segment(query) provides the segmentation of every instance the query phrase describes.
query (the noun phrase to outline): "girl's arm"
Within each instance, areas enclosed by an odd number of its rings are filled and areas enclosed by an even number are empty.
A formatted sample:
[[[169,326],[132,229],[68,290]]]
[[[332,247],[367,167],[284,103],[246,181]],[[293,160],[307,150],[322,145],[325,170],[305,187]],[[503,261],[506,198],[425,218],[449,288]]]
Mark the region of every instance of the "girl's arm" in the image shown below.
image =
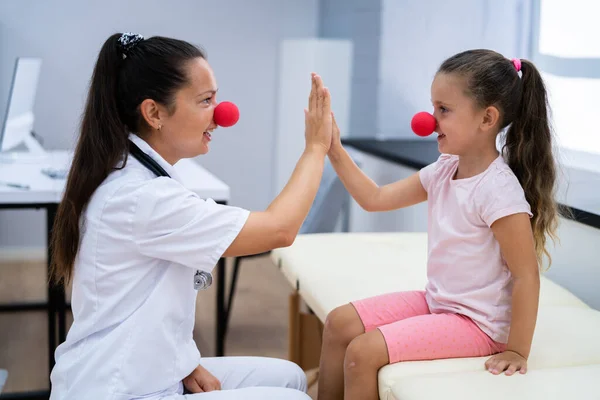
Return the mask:
[[[418,172],[409,177],[388,185],[380,187],[365,174],[354,162],[342,145],[340,138],[340,131],[334,116],[333,121],[332,143],[328,155],[333,167],[347,190],[358,204],[366,211],[388,211],[410,206],[427,200],[427,193],[421,183]]]
[[[493,223],[491,228],[500,245],[502,254],[507,263],[514,280],[512,296],[512,312],[510,332],[506,351],[492,358],[496,361],[494,365],[485,364],[494,372],[499,373],[506,370],[508,375],[512,374],[518,370],[522,373],[526,373],[526,361],[529,355],[537,318],[540,284],[539,268],[534,245],[534,241],[529,216],[523,212],[502,218]]]

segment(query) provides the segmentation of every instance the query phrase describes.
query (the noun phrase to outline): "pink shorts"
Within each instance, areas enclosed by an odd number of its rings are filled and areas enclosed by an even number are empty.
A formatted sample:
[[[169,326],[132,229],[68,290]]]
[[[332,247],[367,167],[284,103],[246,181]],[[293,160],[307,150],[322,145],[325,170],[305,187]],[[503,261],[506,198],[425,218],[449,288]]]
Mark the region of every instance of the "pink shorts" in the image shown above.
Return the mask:
[[[431,314],[423,291],[412,291],[386,294],[352,302],[367,332],[378,328],[383,336],[387,346],[390,363],[405,361],[426,360],[449,358],[476,357],[486,356],[501,352],[507,348],[505,344],[495,342],[469,318],[459,314],[446,313],[440,314]]]

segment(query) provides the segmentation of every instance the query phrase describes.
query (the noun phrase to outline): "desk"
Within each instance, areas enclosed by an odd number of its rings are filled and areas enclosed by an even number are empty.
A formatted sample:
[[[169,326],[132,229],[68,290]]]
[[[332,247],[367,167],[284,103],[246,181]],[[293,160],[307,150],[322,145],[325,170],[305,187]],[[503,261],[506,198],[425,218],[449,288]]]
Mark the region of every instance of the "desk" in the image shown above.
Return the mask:
[[[341,140],[343,144],[357,150],[380,158],[384,160],[418,170],[436,161],[439,156],[437,141],[418,139],[411,139],[389,138],[385,139],[367,138],[349,138]],[[561,205],[570,210],[570,218],[585,225],[600,229],[600,204],[597,189],[600,182],[600,174],[569,167],[565,167],[569,182],[562,182],[559,178],[559,186],[568,185],[568,194],[566,198],[558,200]]]
[[[65,151],[51,151],[47,156],[35,160],[26,158],[22,162],[0,163],[0,181],[7,181],[30,185],[30,190],[24,190],[0,185],[0,209],[46,209],[48,244],[56,212],[65,188],[66,180],[51,179],[40,172],[45,167],[68,168],[71,161],[71,154]],[[48,285],[47,301],[42,303],[11,304],[0,305],[0,312],[12,312],[38,310],[46,310],[48,321],[48,352],[49,372],[54,367],[54,354],[56,347],[66,339],[66,314],[67,306],[64,287]],[[185,186],[203,198],[210,198],[221,204],[227,204],[230,198],[230,191],[228,186],[191,159],[183,159],[175,167]],[[217,268],[217,313],[216,317],[217,347],[222,346],[225,334],[223,322],[225,311],[225,259],[220,259]],[[47,264],[48,278],[50,277],[50,252],[48,248]],[[48,394],[38,394],[26,398],[48,398]],[[56,322],[58,316],[58,327]]]

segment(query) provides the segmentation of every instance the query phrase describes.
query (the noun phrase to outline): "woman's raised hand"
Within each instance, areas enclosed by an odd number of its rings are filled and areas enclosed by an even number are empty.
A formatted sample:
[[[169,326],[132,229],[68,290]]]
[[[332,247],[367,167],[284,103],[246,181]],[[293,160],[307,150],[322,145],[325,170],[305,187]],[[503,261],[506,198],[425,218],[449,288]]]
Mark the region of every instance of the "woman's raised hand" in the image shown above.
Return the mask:
[[[321,77],[313,72],[312,77],[312,86],[309,98],[308,109],[305,109],[305,130],[306,148],[322,151],[324,155],[329,151],[332,137],[332,119],[330,94],[327,88],[323,84]]]

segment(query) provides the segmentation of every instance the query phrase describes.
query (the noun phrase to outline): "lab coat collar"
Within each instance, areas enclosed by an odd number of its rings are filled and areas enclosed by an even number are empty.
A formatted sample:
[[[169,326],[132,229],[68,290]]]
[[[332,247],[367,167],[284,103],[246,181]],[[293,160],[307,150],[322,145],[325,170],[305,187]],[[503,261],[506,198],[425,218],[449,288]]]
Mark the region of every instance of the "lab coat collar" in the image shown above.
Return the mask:
[[[169,163],[159,154],[144,140],[134,133],[130,133],[128,138],[135,144],[145,153],[147,154],[161,166],[170,176],[172,178],[180,182],[181,183],[182,181],[178,174],[173,166]]]

